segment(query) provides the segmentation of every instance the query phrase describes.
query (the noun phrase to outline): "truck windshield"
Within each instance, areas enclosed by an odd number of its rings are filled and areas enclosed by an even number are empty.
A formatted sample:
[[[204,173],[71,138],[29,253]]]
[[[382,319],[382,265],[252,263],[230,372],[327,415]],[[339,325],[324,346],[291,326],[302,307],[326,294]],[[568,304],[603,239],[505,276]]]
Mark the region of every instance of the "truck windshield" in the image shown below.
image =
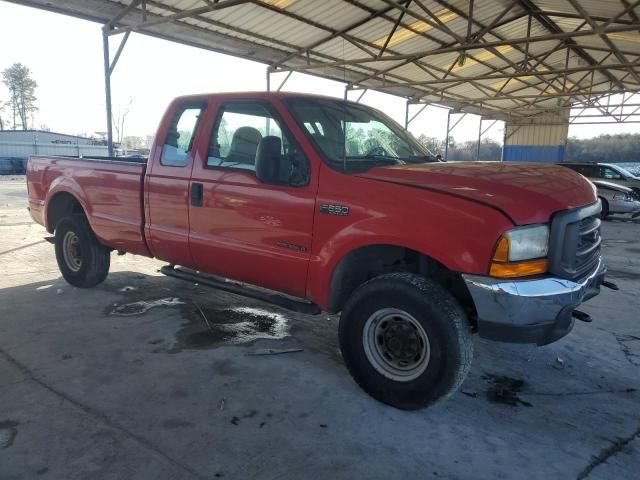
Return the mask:
[[[290,98],[285,101],[295,119],[325,158],[327,162],[332,168],[347,173],[362,172],[376,166],[432,162],[439,161],[426,148],[422,146],[392,120],[379,112],[366,106],[340,100],[305,98]]]

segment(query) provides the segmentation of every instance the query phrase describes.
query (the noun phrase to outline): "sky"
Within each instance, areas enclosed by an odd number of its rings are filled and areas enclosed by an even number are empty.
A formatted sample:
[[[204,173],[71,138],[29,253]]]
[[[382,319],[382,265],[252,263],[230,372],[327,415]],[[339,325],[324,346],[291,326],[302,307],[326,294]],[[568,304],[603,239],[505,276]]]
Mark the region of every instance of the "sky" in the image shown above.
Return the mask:
[[[26,64],[38,84],[36,93],[39,110],[35,118],[35,128],[45,126],[53,131],[70,134],[92,134],[106,130],[101,26],[96,23],[0,1],[0,72],[16,62]],[[170,100],[179,95],[200,93],[266,90],[266,65],[133,33],[130,37],[112,76],[112,103],[115,116],[132,102],[125,126],[125,135],[145,136],[154,134],[157,123]],[[307,75],[293,73],[282,90],[343,97],[344,84]],[[445,140],[447,113],[445,109],[429,106],[410,125],[409,130],[416,136],[424,134]],[[405,116],[405,99],[369,90],[360,101],[383,111],[402,124]],[[568,135],[585,138],[605,133],[640,133],[640,124],[571,126]],[[479,116],[468,115],[451,134],[458,142],[478,139]],[[498,121],[484,136],[502,142],[504,124]],[[272,87],[277,86],[286,73],[272,75]],[[8,90],[0,83],[0,101],[8,99]],[[117,49],[120,36],[111,39],[111,54]],[[355,100],[360,92],[351,92],[349,98]],[[412,106],[411,116],[420,107]],[[483,129],[491,123],[485,121]]]

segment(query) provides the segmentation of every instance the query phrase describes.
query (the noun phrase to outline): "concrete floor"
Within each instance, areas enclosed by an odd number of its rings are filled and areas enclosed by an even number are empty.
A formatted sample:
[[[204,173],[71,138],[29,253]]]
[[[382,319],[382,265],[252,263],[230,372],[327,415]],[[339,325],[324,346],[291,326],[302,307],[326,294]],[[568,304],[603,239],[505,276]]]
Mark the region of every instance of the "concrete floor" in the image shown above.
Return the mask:
[[[41,241],[45,230],[29,221],[23,178],[0,181],[0,479],[179,479],[419,478],[635,479],[640,461],[640,297],[639,222],[616,220],[604,224],[604,255],[621,292],[606,290],[583,308],[596,319],[592,324],[579,323],[565,339],[542,348],[477,341],[474,365],[461,391],[440,406],[416,412],[399,411],[373,401],[353,383],[341,361],[336,338],[337,318],[300,316],[265,304],[158,275],[159,263],[148,259],[113,255],[111,273],[106,282],[93,290],[77,290],[66,284],[58,273],[51,244]],[[300,348],[304,351],[271,356],[251,356],[267,348]]]

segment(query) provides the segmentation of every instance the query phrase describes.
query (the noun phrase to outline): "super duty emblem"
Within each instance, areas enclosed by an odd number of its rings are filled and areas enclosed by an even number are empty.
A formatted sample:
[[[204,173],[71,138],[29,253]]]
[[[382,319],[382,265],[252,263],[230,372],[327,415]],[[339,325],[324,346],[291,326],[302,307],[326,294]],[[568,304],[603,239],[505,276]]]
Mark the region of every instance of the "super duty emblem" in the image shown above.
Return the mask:
[[[320,207],[320,213],[323,214],[339,216],[349,216],[349,207],[341,205],[321,204]]]

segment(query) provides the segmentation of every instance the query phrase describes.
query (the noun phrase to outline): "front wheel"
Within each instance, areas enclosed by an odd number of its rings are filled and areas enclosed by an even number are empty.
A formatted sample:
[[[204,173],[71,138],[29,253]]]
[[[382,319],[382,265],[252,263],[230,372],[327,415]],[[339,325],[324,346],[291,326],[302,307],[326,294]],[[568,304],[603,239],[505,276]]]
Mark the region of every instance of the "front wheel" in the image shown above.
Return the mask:
[[[417,275],[405,273],[391,273],[374,278],[357,289],[348,301],[342,313],[339,328],[340,347],[346,366],[357,383],[370,395],[380,401],[401,409],[416,409],[426,407],[448,397],[459,387],[469,370],[473,355],[473,344],[470,326],[464,312],[452,295],[434,281]]]
[[[84,215],[74,215],[63,218],[55,227],[55,249],[57,262],[61,273],[66,281],[73,286],[83,288],[89,288],[95,286],[104,281],[108,274],[110,265],[110,250],[102,245],[97,239]]]

